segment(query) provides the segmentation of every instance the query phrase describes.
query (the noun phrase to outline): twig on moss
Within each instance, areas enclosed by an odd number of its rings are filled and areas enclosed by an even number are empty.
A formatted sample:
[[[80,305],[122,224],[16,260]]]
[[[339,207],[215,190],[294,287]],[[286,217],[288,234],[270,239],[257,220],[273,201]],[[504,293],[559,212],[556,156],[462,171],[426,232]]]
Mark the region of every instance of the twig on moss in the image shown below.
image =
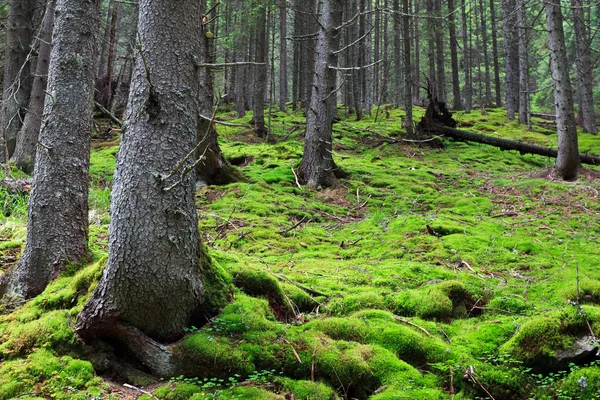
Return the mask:
[[[153,398],[154,399],[158,400],[158,398],[151,393],[135,386],[125,383],[124,382],[123,387],[131,389],[139,392],[149,396]]]
[[[428,337],[432,338],[432,335],[424,328],[412,322],[411,322],[404,318],[396,315],[393,315],[394,319],[396,320],[417,328],[425,333]]]
[[[306,220],[306,216],[303,216],[302,219],[291,227],[280,231],[278,233],[282,235],[284,235],[288,233],[290,231],[296,228],[302,224]],[[311,221],[311,219],[310,218],[307,222],[307,223]]]
[[[298,177],[293,167],[291,167],[291,170],[295,178],[295,182],[297,186],[300,190],[302,190],[302,186],[300,185]]]
[[[284,338],[283,341],[290,346],[296,358],[299,363],[299,364],[303,364],[301,359],[299,355],[294,347],[288,340]]]
[[[315,365],[316,349],[313,349],[311,367],[311,381],[314,382],[315,380]]]
[[[464,376],[465,378],[469,378],[471,379],[481,387],[490,398],[491,400],[495,400],[495,399],[489,391],[479,382],[474,373],[474,368],[473,366],[469,366],[465,372]]]
[[[307,287],[296,282],[288,278],[281,275],[272,273],[273,276],[280,280],[291,284],[301,289],[309,294],[313,296],[321,296],[329,298],[330,296],[321,292],[315,290]]]

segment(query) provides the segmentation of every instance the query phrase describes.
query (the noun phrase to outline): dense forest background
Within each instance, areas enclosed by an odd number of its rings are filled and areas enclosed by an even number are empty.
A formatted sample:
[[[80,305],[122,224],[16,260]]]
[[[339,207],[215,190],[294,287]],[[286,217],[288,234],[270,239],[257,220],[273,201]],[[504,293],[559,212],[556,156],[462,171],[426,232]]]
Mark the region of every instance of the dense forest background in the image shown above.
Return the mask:
[[[2,105],[0,112],[0,399],[74,398],[211,399],[590,399],[600,397],[600,284],[599,121],[600,4],[584,1],[559,2],[452,0],[177,1],[158,0],[10,0],[1,4]]]

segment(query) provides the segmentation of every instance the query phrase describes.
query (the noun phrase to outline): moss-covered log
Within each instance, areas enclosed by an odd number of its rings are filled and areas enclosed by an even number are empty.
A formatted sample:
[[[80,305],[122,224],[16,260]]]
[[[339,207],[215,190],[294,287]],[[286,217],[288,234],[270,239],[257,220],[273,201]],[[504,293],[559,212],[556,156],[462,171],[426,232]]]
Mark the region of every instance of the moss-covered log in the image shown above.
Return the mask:
[[[436,133],[456,140],[473,142],[495,146],[503,150],[514,150],[518,151],[522,154],[532,154],[555,158],[559,155],[557,149],[547,147],[524,143],[512,140],[493,137],[457,129],[443,126],[437,124],[429,126],[428,132],[432,133]],[[581,154],[579,156],[582,163],[592,165],[600,165],[600,156]]]

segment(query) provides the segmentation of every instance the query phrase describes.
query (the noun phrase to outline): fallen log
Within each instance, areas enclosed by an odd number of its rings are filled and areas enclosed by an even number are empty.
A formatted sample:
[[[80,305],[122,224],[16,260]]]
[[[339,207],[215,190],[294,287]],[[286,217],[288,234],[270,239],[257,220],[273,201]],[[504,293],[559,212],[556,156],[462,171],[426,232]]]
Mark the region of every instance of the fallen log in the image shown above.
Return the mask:
[[[488,136],[435,124],[428,126],[428,131],[461,141],[474,142],[494,146],[504,150],[513,150],[517,151],[521,154],[532,154],[555,158],[558,156],[558,150],[551,148],[529,144],[511,140]],[[592,165],[600,165],[600,157],[584,154],[580,154],[580,159],[582,163]]]
[[[535,113],[531,113],[532,118],[533,117],[536,117],[542,119],[553,121],[555,121],[557,115],[553,114]]]

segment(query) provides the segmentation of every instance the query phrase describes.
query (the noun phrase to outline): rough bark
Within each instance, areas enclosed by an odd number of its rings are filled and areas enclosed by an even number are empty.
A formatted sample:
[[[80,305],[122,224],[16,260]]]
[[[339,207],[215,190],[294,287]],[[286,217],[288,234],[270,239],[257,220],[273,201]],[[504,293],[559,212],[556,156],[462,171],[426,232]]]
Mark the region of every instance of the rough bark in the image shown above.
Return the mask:
[[[519,67],[519,100],[518,119],[521,124],[527,124],[530,119],[529,116],[529,99],[528,78],[529,74],[528,57],[528,50],[527,33],[526,20],[525,5],[523,0],[516,0],[517,28],[519,40],[518,41]]]
[[[256,39],[255,43],[256,47],[255,58],[255,62],[263,65],[255,66],[255,74],[253,96],[254,98],[253,107],[254,132],[260,137],[264,137],[268,134],[265,125],[265,119],[264,115],[265,103],[265,92],[267,85],[267,72],[268,36],[266,30],[266,5],[263,1],[259,1],[257,5],[256,32]]]
[[[421,100],[420,95],[420,88],[421,90],[420,81],[420,18],[413,18],[414,32],[414,57],[413,80],[413,104],[419,104]],[[419,15],[419,0],[414,0],[414,15]]]
[[[356,117],[356,121],[362,120],[363,116],[362,101],[361,103],[362,93],[362,86],[360,80],[360,70],[350,70],[352,86],[352,95]],[[349,49],[352,55],[350,66],[357,67],[361,65],[361,53],[360,46],[354,45]],[[360,38],[360,24],[354,24],[349,28],[352,32],[349,43],[353,43]],[[357,6],[358,0],[351,0],[351,16],[356,15],[359,11]]]
[[[27,237],[24,252],[8,283],[8,290],[28,298],[35,296],[43,291],[48,283],[59,273],[68,262],[76,262],[86,258],[88,254],[88,179],[93,90],[96,72],[96,54],[99,0],[57,0],[56,14],[47,90],[42,127],[39,140],[40,146],[37,152],[34,177],[29,205]]]
[[[492,45],[493,57],[494,75],[495,97],[496,107],[502,107],[502,98],[500,77],[499,56],[497,40],[497,32],[495,8],[495,0],[489,0],[490,16],[491,20],[492,32]]]
[[[210,123],[210,120],[206,118],[211,118],[213,111],[213,101],[214,95],[213,78],[212,73],[210,68],[198,68],[199,80],[198,84],[199,88],[197,95],[199,112],[204,118],[198,118],[197,138],[198,142],[198,148],[196,154],[196,160],[200,160],[196,167],[196,180],[201,185],[223,185],[243,180],[242,176],[224,157],[218,143],[218,135],[215,125]],[[199,37],[198,60],[200,64],[208,64],[212,62],[210,51],[210,41],[206,35],[207,27],[203,26],[204,33]],[[201,2],[202,8],[202,14],[206,12],[205,1]]]
[[[429,68],[428,85],[431,89],[434,98],[439,98],[437,81],[436,77],[435,60],[435,47],[436,41],[434,40],[435,34],[435,28],[434,24],[433,19],[429,18],[426,20],[427,42],[428,68]],[[426,0],[426,11],[427,15],[433,15],[434,11],[433,0]]]
[[[461,99],[459,75],[459,69],[457,49],[456,29],[454,19],[454,15],[455,9],[453,0],[448,0],[448,10],[449,14],[448,18],[451,60],[452,78],[453,100],[453,108],[458,110],[463,108]]]
[[[411,54],[410,22],[409,11],[409,0],[403,0],[403,20],[404,68],[405,91],[404,104],[406,115],[406,129],[408,137],[412,137],[414,133],[413,130],[412,95],[412,77]]]
[[[169,0],[142,0],[140,4],[138,52],[114,179],[112,196],[108,262],[97,288],[79,316],[75,330],[87,340],[96,336],[119,336],[118,326],[125,324],[135,327],[154,340],[167,341],[180,337],[185,327],[198,318],[206,302],[201,269],[206,265],[200,245],[194,200],[195,173],[192,159],[186,159],[196,145],[199,113],[198,93],[202,90],[196,55],[200,54],[201,18],[202,3],[195,0],[181,0],[175,8]]]
[[[287,59],[287,10],[286,1],[281,1],[279,6],[280,8],[280,34],[279,69],[279,107],[281,111],[286,112],[286,103],[288,100],[288,81],[287,70],[288,66]]]
[[[235,75],[235,99],[238,118],[243,118],[246,113],[246,107],[245,107],[247,95],[246,93],[247,67],[242,66],[236,68]],[[236,38],[234,48],[234,62],[242,62],[246,59],[245,55],[246,45],[247,47],[245,32],[243,32],[242,13],[242,0],[236,0],[236,17],[237,27]]]
[[[335,180],[334,171],[335,166],[332,156],[332,127],[336,100],[335,93],[337,58],[335,51],[339,47],[340,36],[338,28],[342,21],[342,10],[343,4],[342,0],[324,0],[316,50],[315,73],[310,107],[307,116],[307,124],[304,147],[304,151],[299,173],[300,177],[311,187],[326,186],[332,186]]]
[[[502,1],[504,19],[503,24],[503,29],[505,53],[505,71],[506,93],[506,102],[507,118],[511,121],[515,119],[515,112],[517,112],[519,107],[519,75],[518,68],[519,64],[518,57],[518,39],[516,31],[516,11],[515,13],[516,4],[515,0],[504,0]]]
[[[37,62],[28,109],[22,126],[17,136],[17,140],[14,154],[12,159],[17,167],[27,173],[33,172],[35,158],[38,140],[42,119],[49,66],[51,50],[52,34],[54,23],[54,18],[55,0],[49,0],[46,7],[38,52]]]
[[[579,101],[579,114],[581,118],[584,132],[593,134],[597,134],[597,127],[594,113],[593,90],[593,69],[591,59],[590,43],[587,37],[582,0],[571,0],[572,11],[573,15],[573,24],[575,32],[576,55],[577,86]]]
[[[482,39],[484,60],[485,78],[485,101],[484,103],[486,106],[491,104],[492,100],[491,91],[491,84],[490,67],[488,50],[487,27],[485,2],[482,0],[480,0],[480,6],[481,14],[480,12]]]
[[[437,92],[438,100],[445,102],[446,100],[446,89],[445,66],[444,43],[444,36],[440,24],[436,23],[434,26],[435,36],[435,41],[437,77],[436,79],[437,85]],[[441,0],[433,0],[434,9],[436,16],[442,18],[442,5]]]
[[[562,13],[560,3],[546,2],[545,6],[548,34],[548,45],[550,52],[550,64],[554,88],[554,96],[558,134],[558,153],[555,166],[564,180],[571,180],[577,177],[581,164],[578,154],[578,141],[573,104],[573,97],[569,74],[569,66],[566,54]]]
[[[402,26],[402,19],[400,11],[400,0],[394,0],[393,4],[394,16],[394,56],[394,71],[396,91],[396,96],[397,94],[395,104],[400,107],[403,103],[403,79],[402,81],[403,73],[402,59],[403,49],[403,42],[401,39],[401,35],[403,31]]]
[[[5,48],[2,108],[0,112],[0,121],[1,125],[0,140],[1,153],[0,162],[10,159],[15,149],[17,133],[21,128],[30,96],[32,81],[30,61],[32,57],[30,55],[35,25],[35,15],[37,0],[9,0],[8,5],[8,13]]]
[[[469,44],[467,24],[466,0],[462,0],[461,6],[462,20],[462,27],[463,57],[463,68],[465,79],[464,91],[465,97],[465,103],[464,108],[466,113],[470,113],[472,106],[472,90],[471,67],[470,45]]]

